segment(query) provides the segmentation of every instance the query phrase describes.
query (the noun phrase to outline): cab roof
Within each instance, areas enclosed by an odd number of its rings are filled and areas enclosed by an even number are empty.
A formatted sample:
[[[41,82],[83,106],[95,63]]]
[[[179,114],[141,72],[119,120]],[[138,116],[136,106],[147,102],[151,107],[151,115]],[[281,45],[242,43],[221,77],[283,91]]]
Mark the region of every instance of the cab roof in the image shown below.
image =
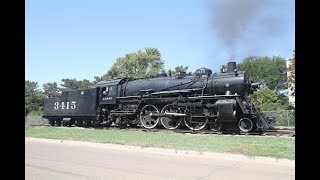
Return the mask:
[[[100,81],[95,85],[98,87],[103,87],[113,85],[117,85],[124,79],[120,78],[122,79],[116,79],[105,81]]]

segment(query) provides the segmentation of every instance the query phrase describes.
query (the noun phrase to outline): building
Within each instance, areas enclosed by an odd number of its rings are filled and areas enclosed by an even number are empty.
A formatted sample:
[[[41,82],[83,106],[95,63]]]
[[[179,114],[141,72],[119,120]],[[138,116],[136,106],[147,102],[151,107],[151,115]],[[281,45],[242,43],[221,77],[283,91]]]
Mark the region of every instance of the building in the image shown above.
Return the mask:
[[[289,103],[293,105],[294,107],[295,105],[295,97],[296,96],[292,95],[292,89],[295,89],[295,84],[294,82],[290,82],[288,81],[288,90]],[[287,73],[287,77],[289,81],[290,76],[291,78],[292,73],[293,72],[289,70],[290,65],[292,65],[292,61],[289,60],[293,58],[293,57],[291,58],[287,58],[286,63],[287,69],[288,69]]]

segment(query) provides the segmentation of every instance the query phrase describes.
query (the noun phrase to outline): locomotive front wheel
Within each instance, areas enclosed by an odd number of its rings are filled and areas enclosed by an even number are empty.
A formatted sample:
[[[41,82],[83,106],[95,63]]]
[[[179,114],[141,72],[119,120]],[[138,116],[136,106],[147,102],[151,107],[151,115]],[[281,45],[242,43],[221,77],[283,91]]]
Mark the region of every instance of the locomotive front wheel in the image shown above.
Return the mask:
[[[240,130],[244,132],[248,132],[252,130],[254,125],[251,119],[247,118],[244,118],[240,119],[240,120],[238,124]]]
[[[159,117],[157,116],[152,116],[152,114],[157,113],[158,115],[159,111],[158,108],[155,106],[151,105],[147,105],[143,107],[140,114],[140,121],[143,126],[144,127],[148,129],[152,129],[152,128],[156,127],[156,126],[159,122]]]
[[[166,129],[173,130],[178,128],[181,123],[182,119],[182,117],[176,116],[172,116],[170,117],[161,117],[160,119],[161,123]],[[172,104],[167,104],[169,105],[164,106],[162,110],[161,109],[161,113],[181,113],[180,109],[178,108],[174,108]]]
[[[208,118],[202,119],[204,118],[199,118],[205,122],[195,122],[197,123],[191,122],[189,117],[185,117],[184,120],[186,126],[191,130],[196,131],[201,130],[205,128],[208,122]],[[189,109],[187,107],[184,112],[186,114],[190,113]]]

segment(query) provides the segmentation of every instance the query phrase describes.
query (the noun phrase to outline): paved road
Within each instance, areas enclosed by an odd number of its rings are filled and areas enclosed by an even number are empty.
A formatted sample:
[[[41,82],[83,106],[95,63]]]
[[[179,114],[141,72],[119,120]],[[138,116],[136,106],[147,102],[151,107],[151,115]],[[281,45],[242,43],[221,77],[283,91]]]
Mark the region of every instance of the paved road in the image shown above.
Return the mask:
[[[149,153],[129,150],[127,149],[119,149],[96,147],[87,147],[83,145],[41,142],[26,140],[25,145],[25,179],[30,180],[34,180],[53,179],[57,180],[66,179],[70,180],[77,179],[137,179],[211,179],[219,180],[222,179],[231,179],[262,180],[267,179],[288,180],[295,179],[295,170],[293,165],[274,164],[261,162],[220,159],[216,159],[201,157],[197,157],[169,154],[162,154],[150,152]]]

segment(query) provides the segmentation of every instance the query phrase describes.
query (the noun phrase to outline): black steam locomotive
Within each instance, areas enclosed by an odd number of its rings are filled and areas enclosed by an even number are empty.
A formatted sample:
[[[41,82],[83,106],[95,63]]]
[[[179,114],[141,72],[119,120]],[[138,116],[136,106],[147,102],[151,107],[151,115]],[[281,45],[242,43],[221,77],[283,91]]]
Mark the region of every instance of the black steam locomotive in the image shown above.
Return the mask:
[[[139,79],[125,78],[98,82],[95,88],[63,92],[60,98],[46,98],[44,104],[44,113],[43,117],[48,119],[51,125],[60,125],[95,126],[99,125],[124,127],[131,126],[142,126],[149,129],[154,128],[161,125],[167,129],[188,128],[192,130],[201,130],[209,127],[212,131],[227,130],[231,129],[245,132],[269,129],[273,129],[274,119],[266,117],[252,102],[249,95],[258,89],[259,83],[252,83],[247,73],[243,71],[237,71],[235,62],[229,62],[226,70],[222,69],[221,73],[213,73],[210,69],[204,68],[198,69],[193,76],[188,76],[183,72],[178,73],[173,77],[168,76],[164,73],[152,78],[145,78]]]

